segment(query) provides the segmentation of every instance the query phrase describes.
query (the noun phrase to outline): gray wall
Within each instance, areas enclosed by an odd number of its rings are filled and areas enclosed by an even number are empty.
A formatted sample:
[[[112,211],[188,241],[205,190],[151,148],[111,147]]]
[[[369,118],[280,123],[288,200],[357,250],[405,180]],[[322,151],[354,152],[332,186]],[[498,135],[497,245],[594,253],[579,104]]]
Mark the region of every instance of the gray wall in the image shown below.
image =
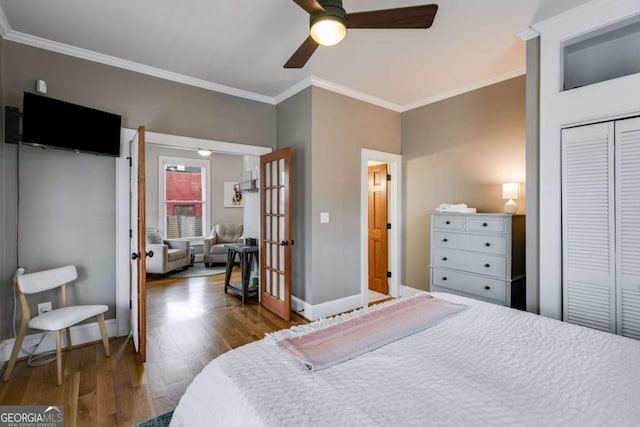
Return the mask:
[[[312,249],[311,220],[312,188],[312,89],[308,88],[277,105],[277,148],[290,147],[292,152],[291,185],[292,198],[291,203],[291,238],[297,243],[291,247],[292,295],[309,302],[313,291],[312,286]]]
[[[401,153],[401,118],[399,113],[376,106],[320,88],[312,87],[312,113],[313,121],[312,142],[313,146],[312,169],[312,206],[311,210],[313,267],[312,272],[313,294],[310,303],[317,304],[353,295],[360,293],[360,165],[362,148],[397,154]],[[320,212],[330,212],[330,224],[320,224]]]
[[[403,208],[405,223],[403,239],[405,285],[424,290],[429,289],[430,229],[429,213],[442,203],[465,203],[481,212],[502,212],[505,202],[502,198],[502,182],[525,182],[525,77],[522,76],[406,112],[402,114],[402,145],[404,180]],[[519,214],[525,212],[525,187],[521,185],[521,199],[517,201]]]
[[[143,125],[150,131],[270,147],[275,147],[276,106],[230,96],[10,42],[4,41],[2,45],[3,105],[21,106],[23,91],[33,91],[36,79],[46,79],[51,97],[119,114],[123,117],[122,126],[132,128]],[[58,193],[82,194],[75,206],[74,217],[83,219],[81,236],[65,234],[65,247],[75,248],[77,252],[61,258],[53,253],[60,244],[58,230],[64,224],[51,222],[62,205],[71,201],[20,191],[20,203],[38,210],[21,219],[20,258],[16,261],[16,245],[15,232],[17,224],[15,209],[17,201],[15,146],[2,144],[2,203],[3,235],[1,241],[3,256],[2,267],[0,313],[2,339],[12,336],[10,321],[12,284],[10,280],[17,263],[27,263],[30,271],[59,264],[76,263],[83,274],[77,284],[84,292],[79,300],[105,298],[102,302],[113,307],[115,300],[115,280],[111,274],[106,284],[100,277],[104,265],[115,271],[115,246],[112,236],[110,244],[96,244],[102,239],[94,235],[96,223],[107,228],[103,233],[115,236],[115,224],[103,221],[104,211],[97,212],[89,206],[98,195],[84,193],[69,180],[69,176],[78,177],[95,165],[100,164],[90,180],[94,189],[101,194],[97,205],[104,206],[109,198],[113,221],[115,202],[115,172],[106,171],[115,163],[114,159],[47,150],[30,154],[28,165],[40,175],[46,171],[56,171],[54,182],[61,182],[70,187],[50,189]],[[92,259],[101,259],[101,268],[94,269]],[[28,230],[32,228],[46,231],[38,236]]]
[[[5,42],[4,56],[5,69],[4,84],[6,105],[21,106],[23,91],[33,92],[36,78],[46,80],[49,92],[48,96],[123,115],[122,126],[135,129],[140,125],[145,125],[147,131],[270,147],[275,145],[275,106],[206,90],[68,56],[10,42]]]
[[[243,223],[243,208],[225,208],[223,197],[223,181],[238,181],[241,173],[244,168],[244,160],[242,156],[213,153],[209,158],[209,164],[210,178],[208,186],[209,211],[208,220],[208,230],[202,230],[207,236],[214,223]],[[200,160],[208,160],[194,151],[179,149],[174,149],[148,144],[146,154],[146,227],[159,229],[159,156],[188,158]]]
[[[4,50],[5,42],[0,37],[0,101],[2,112],[0,120],[2,130],[1,134],[2,142],[0,149],[0,233],[0,288],[0,339],[10,335],[11,304],[13,285],[10,279],[15,269],[17,256],[15,243],[16,239],[16,218],[17,212],[15,204],[11,204],[10,200],[15,200],[16,188],[15,162],[16,158],[16,146],[4,144],[4,85],[1,84],[4,80]]]
[[[538,176],[539,166],[539,102],[540,72],[539,68],[540,62],[540,37],[527,41],[526,52],[527,56],[526,65],[527,69],[526,78],[526,186],[527,201],[526,238],[527,245],[526,250],[526,293],[527,311],[539,313],[539,282],[538,267],[539,241],[538,220],[539,198]]]
[[[75,265],[78,271],[78,282],[68,290],[69,304],[79,303],[88,304],[109,304],[105,318],[115,317],[115,244],[115,179],[116,161],[112,157],[78,154],[68,151],[35,148],[21,145],[19,161],[19,234],[18,257],[20,266],[31,272],[71,264]],[[35,313],[37,302],[52,301],[59,306],[59,291],[32,296],[29,300]]]
[[[361,147],[396,154],[400,153],[400,114],[313,86],[280,103],[277,108],[277,147],[292,147],[292,219],[292,238],[297,241],[292,250],[292,287],[294,296],[314,305],[360,293],[360,165]],[[319,220],[320,212],[330,212],[330,224],[321,224]]]

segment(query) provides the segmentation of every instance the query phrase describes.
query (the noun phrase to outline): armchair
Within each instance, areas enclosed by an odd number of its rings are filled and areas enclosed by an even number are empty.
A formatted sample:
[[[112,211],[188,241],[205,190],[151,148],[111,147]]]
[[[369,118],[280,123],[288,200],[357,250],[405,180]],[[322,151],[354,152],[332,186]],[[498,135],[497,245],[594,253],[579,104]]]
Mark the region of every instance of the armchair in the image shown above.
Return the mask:
[[[146,231],[146,247],[147,251],[153,251],[153,257],[148,257],[146,261],[146,273],[164,274],[179,268],[187,268],[190,263],[190,242],[183,240],[164,240],[158,232],[154,231]]]
[[[203,251],[205,266],[209,267],[213,263],[226,263],[228,255],[228,248],[224,247],[226,243],[237,243],[243,232],[243,224],[225,223],[216,224],[212,229],[209,237],[204,239],[203,244]]]

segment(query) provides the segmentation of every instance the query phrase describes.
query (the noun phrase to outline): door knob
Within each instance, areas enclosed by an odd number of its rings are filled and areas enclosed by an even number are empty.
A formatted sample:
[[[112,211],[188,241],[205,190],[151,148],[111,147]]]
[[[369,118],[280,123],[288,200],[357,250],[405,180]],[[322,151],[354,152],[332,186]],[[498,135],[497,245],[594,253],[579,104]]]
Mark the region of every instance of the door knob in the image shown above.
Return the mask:
[[[131,255],[131,259],[134,260],[141,258],[140,253],[141,252],[133,252]],[[144,255],[150,258],[154,255],[153,251],[149,251]]]
[[[280,244],[282,246],[288,246],[289,242],[288,244],[288,241],[283,240]]]

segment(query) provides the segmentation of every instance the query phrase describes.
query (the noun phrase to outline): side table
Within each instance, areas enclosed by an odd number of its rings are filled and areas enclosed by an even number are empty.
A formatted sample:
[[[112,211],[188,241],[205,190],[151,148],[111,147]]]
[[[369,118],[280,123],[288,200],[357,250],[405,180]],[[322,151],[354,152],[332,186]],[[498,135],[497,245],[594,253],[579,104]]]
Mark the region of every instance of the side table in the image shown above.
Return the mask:
[[[248,297],[258,295],[258,289],[249,291],[249,284],[251,268],[254,260],[258,261],[258,246],[254,246],[235,244],[231,243],[224,246],[229,249],[226,267],[225,278],[225,294],[229,288],[230,289],[241,296],[243,305]],[[232,269],[237,254],[240,258],[241,276],[241,283],[229,283]]]

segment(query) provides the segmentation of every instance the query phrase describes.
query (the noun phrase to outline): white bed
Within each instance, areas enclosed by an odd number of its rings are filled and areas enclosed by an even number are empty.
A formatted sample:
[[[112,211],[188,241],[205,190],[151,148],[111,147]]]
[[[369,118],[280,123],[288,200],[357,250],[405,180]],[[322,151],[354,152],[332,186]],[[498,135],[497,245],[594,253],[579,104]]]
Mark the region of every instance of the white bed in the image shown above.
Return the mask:
[[[271,342],[262,340],[228,352],[214,360],[196,377],[182,398],[173,416],[171,426],[235,425],[240,426],[430,425],[597,426],[640,426],[640,341],[630,339],[470,299],[443,293],[432,293],[436,297],[468,305],[469,309],[425,330],[324,370],[313,372]]]

